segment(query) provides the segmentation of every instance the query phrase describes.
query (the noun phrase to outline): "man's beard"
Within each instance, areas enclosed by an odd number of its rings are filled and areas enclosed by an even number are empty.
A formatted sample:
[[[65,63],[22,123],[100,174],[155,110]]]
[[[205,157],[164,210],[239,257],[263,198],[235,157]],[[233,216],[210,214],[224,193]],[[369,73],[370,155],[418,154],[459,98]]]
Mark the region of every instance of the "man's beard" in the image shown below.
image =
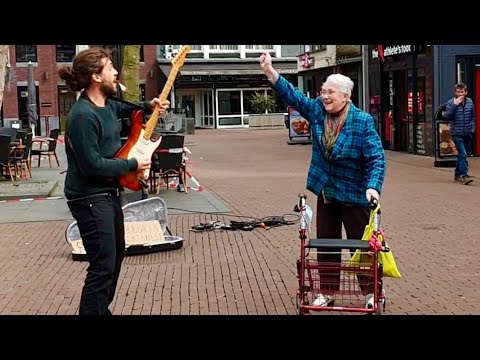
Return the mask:
[[[116,87],[113,86],[104,81],[103,80],[100,86],[100,90],[106,97],[110,97],[116,95],[117,92]]]

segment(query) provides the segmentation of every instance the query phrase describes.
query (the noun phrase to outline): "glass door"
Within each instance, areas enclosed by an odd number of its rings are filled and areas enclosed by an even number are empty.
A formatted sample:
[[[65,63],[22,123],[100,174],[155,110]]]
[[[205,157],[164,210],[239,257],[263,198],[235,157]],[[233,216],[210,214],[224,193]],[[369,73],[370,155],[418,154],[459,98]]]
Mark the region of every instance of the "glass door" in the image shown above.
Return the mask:
[[[213,94],[213,90],[204,90],[200,93],[202,93],[202,98],[201,121],[201,125],[202,127],[213,128],[214,126],[214,108],[213,104],[214,100]]]
[[[21,122],[23,128],[30,128],[28,113],[28,86],[17,86],[17,90],[18,108],[19,119]],[[36,85],[36,90],[37,112],[37,118],[40,118],[38,113],[39,109],[39,89]]]
[[[66,122],[66,117],[76,101],[76,93],[70,90],[65,86],[58,86],[58,97],[60,124],[60,130],[62,133],[65,132]]]
[[[180,113],[184,114],[184,118],[191,118],[195,119],[195,126],[199,126],[201,123],[202,106],[201,99],[201,91],[192,89],[177,89],[175,93],[175,98],[176,108]]]

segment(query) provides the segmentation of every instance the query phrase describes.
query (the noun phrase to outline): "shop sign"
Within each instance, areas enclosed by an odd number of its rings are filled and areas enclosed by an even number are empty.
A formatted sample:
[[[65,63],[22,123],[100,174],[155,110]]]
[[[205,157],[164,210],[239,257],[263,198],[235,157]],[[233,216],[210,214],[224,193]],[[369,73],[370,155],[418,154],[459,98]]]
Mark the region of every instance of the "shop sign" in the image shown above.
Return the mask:
[[[314,65],[314,57],[310,56],[310,54],[306,53],[304,54],[299,56],[299,62],[300,66],[304,69],[308,69]]]
[[[411,53],[413,50],[413,45],[377,45],[377,48],[372,50],[372,59],[380,58],[380,59],[383,63],[385,60],[384,58],[388,56],[393,56],[402,54]]]

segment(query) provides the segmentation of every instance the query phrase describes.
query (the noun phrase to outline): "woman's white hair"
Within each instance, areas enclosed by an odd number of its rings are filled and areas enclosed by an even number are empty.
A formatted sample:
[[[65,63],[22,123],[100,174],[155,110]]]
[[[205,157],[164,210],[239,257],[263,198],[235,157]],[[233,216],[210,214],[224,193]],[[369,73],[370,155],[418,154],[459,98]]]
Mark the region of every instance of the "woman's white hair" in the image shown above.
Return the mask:
[[[350,98],[354,85],[353,81],[348,77],[344,75],[337,73],[336,74],[332,74],[328,76],[323,86],[329,86],[329,85],[334,87],[339,91],[348,95],[348,98]]]

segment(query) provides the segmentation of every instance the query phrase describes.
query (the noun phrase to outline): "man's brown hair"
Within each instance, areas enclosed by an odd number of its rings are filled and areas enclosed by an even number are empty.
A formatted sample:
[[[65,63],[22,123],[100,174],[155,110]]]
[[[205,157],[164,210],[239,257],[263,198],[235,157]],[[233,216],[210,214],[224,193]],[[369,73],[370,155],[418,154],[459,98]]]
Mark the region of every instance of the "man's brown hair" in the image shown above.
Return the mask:
[[[92,75],[100,73],[103,69],[105,65],[102,61],[103,59],[107,58],[111,60],[111,51],[105,48],[93,47],[80,52],[74,57],[72,67],[66,66],[61,67],[58,71],[60,78],[64,80],[66,84],[72,91],[79,91],[88,88],[91,82]]]
[[[461,82],[457,83],[455,86],[455,91],[456,89],[463,90],[467,91],[467,87],[466,84],[465,84]]]

